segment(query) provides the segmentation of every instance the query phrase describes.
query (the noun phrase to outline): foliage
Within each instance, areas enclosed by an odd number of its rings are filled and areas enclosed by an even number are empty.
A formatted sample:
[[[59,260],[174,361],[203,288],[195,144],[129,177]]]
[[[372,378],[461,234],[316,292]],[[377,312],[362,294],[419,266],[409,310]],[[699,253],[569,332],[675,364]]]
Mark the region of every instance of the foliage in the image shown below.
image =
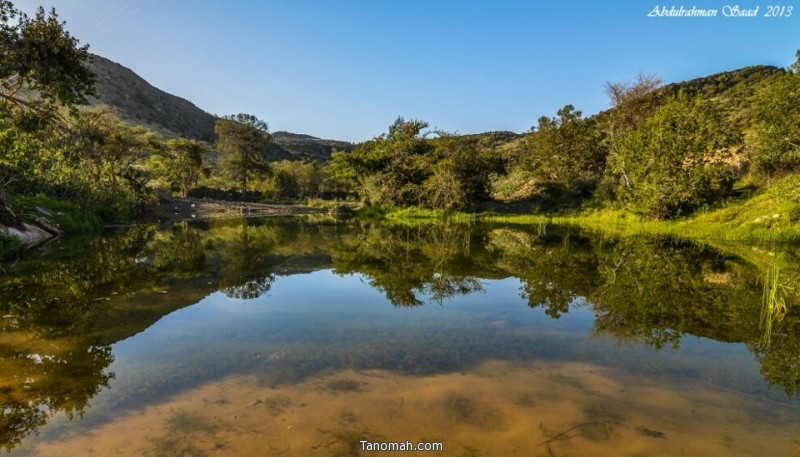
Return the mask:
[[[132,127],[119,121],[114,112],[106,107],[78,109],[66,119],[58,131],[29,131],[16,128],[9,119],[0,117],[0,180],[9,193],[21,195],[43,194],[57,199],[73,201],[86,210],[98,213],[105,219],[129,218],[148,197],[144,186],[147,178],[140,168],[141,161],[157,146],[158,140],[151,132],[139,127]]]
[[[0,233],[0,260],[10,257],[17,253],[21,248],[21,243],[19,239],[15,237],[5,235]]]
[[[540,117],[537,126],[532,128],[532,133],[527,140],[529,150],[521,165],[532,173],[535,178],[546,188],[560,188],[577,194],[584,188],[591,189],[602,174],[605,162],[606,154],[602,145],[602,135],[592,122],[581,118],[582,114],[571,105],[566,105],[557,112],[557,118]]]
[[[89,58],[88,47],[78,47],[78,42],[65,31],[54,10],[48,16],[40,6],[34,18],[28,17],[7,0],[0,0],[0,189],[4,188],[23,171],[30,171],[31,162],[27,155],[39,156],[30,138],[26,138],[26,132],[34,132],[51,123],[56,114],[55,109],[59,104],[69,106],[86,101],[85,95],[93,90],[93,75],[84,65]],[[4,195],[0,192],[0,221],[19,226],[19,220],[5,203]]]
[[[783,175],[787,173],[800,171],[800,74],[788,73],[761,91],[758,96],[756,114],[759,124],[756,130],[756,141],[754,147],[753,161],[757,171],[770,178]]]
[[[266,174],[270,171],[266,159],[267,148],[270,142],[270,137],[267,124],[252,115],[246,114],[239,114],[216,120],[215,131],[217,135],[217,147],[222,155],[220,165],[228,177],[238,183],[242,192],[247,192],[249,176],[261,176]]]
[[[211,150],[206,144],[194,140],[180,139],[173,139],[166,142],[150,158],[149,169],[153,175],[160,178],[167,183],[170,187],[179,189],[184,198],[188,196],[189,191],[197,185],[199,179],[210,174],[211,169],[206,164],[204,158],[210,154]]]
[[[488,196],[491,174],[500,171],[502,167],[502,162],[489,156],[481,146],[480,138],[461,137],[438,131],[439,138],[428,139],[424,130],[429,124],[416,120],[405,121],[401,116],[390,126],[389,132],[359,145],[351,152],[338,152],[333,154],[333,168],[335,177],[349,184],[367,202],[374,205],[392,205],[403,206],[416,205],[442,209],[464,208]]]
[[[429,163],[433,145],[425,140],[423,130],[428,127],[427,123],[416,120],[405,121],[401,116],[389,128],[389,132],[359,145],[351,152],[337,152],[332,155],[335,176],[349,183],[369,204],[385,204],[408,205],[419,204],[423,198],[421,186],[430,175]]]
[[[492,156],[482,147],[480,139],[465,137],[439,132],[439,138],[432,141],[434,146],[432,169],[432,173],[423,184],[426,196],[421,202],[432,208],[449,210],[465,208],[471,206],[476,202],[488,198],[490,187],[490,179],[492,175],[502,172],[502,162],[497,158]]]
[[[776,243],[800,243],[800,175],[790,175],[775,181],[767,188],[750,196],[730,200],[720,207],[712,210],[698,212],[690,217],[666,221],[650,220],[618,210],[585,211],[576,215],[547,218],[539,216],[538,220],[577,225],[599,232],[620,236],[643,235],[670,235],[719,243],[725,243],[733,241],[764,245],[772,245]],[[480,219],[487,220],[509,220],[488,215]],[[531,220],[522,218],[521,223],[536,223],[536,216]]]
[[[50,221],[66,234],[87,234],[96,233],[102,228],[102,222],[94,213],[83,209],[73,202],[57,200],[40,194],[33,196],[14,196],[13,203],[19,215],[31,220],[42,217]]]
[[[94,75],[84,66],[90,57],[88,46],[78,47],[78,41],[64,29],[64,23],[60,22],[54,9],[47,15],[41,6],[32,19],[14,7],[10,1],[4,0],[0,2],[0,82],[0,98],[21,110],[50,108],[57,103],[69,106],[86,102],[85,95],[92,93],[94,85]],[[33,90],[41,100],[37,101],[26,100],[23,94],[26,89]]]
[[[159,147],[159,138],[152,132],[142,127],[132,126],[119,120],[114,110],[108,107],[102,106],[95,108],[85,108],[80,110],[77,115],[72,117],[66,134],[61,137],[55,145],[64,155],[64,162],[79,166],[78,176],[66,176],[66,179],[59,179],[59,173],[49,173],[51,177],[59,180],[62,187],[68,187],[76,181],[87,191],[83,197],[71,195],[84,205],[97,211],[105,219],[130,217],[138,205],[148,199],[146,185],[148,178],[143,172],[142,165],[145,159]]]
[[[665,219],[688,213],[706,204],[717,201],[730,195],[735,175],[735,169],[724,162],[724,148],[729,142],[725,132],[719,129],[719,115],[711,106],[698,98],[691,102],[682,92],[661,106],[636,130],[619,134],[613,139],[607,172],[616,183],[616,195],[630,210],[660,219]]]
[[[329,163],[284,160],[270,163],[272,173],[255,186],[264,194],[267,199],[281,201],[290,201],[309,198],[330,198],[345,195],[346,191],[344,184],[335,179]]]

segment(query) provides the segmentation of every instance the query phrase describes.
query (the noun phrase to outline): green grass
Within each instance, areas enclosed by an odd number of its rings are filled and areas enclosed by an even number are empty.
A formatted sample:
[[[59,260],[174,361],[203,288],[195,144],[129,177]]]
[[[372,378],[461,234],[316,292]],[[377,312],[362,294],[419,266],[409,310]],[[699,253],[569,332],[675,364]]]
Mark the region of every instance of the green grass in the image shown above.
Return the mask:
[[[668,221],[648,219],[622,210],[607,209],[578,211],[558,214],[499,214],[489,211],[473,213],[461,211],[436,210],[418,207],[366,206],[356,211],[356,217],[363,220],[379,220],[406,225],[415,225],[444,222],[464,223],[489,222],[524,225],[550,223],[574,225],[590,230],[616,236],[627,236],[640,234],[669,235],[705,241],[718,245],[727,243],[746,244],[800,243],[800,174],[794,174],[775,181],[761,190],[728,202],[721,206],[701,211],[689,217]]]
[[[413,206],[401,208],[393,207],[364,207],[356,212],[356,217],[363,220],[383,220],[392,223],[407,225],[415,225],[445,222],[468,223],[474,222],[481,218],[483,213],[470,213],[461,211],[445,210],[437,210]]]
[[[76,204],[70,202],[57,200],[41,195],[35,196],[14,196],[12,202],[14,211],[27,222],[35,224],[35,219],[39,217],[43,218],[58,226],[65,234],[74,234],[97,233],[102,227],[102,222],[98,216],[82,209]]]
[[[574,216],[551,217],[550,222],[574,224],[592,229],[624,236],[641,233],[648,234],[666,234],[701,240],[732,241],[753,244],[800,243],[800,175],[790,175],[774,183],[765,189],[749,197],[731,201],[721,207],[700,212],[690,217],[668,221],[645,219],[619,210],[605,210],[581,213]]]
[[[21,244],[19,239],[15,237],[6,235],[0,234],[0,260],[10,257],[17,253],[21,251]]]

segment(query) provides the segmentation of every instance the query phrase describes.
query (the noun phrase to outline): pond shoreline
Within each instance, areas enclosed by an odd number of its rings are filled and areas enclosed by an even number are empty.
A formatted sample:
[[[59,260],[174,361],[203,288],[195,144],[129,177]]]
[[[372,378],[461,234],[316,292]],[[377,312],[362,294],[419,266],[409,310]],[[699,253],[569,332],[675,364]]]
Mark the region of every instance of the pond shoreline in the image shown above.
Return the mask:
[[[325,208],[317,208],[305,206],[284,204],[271,204],[250,202],[207,199],[179,198],[172,197],[159,192],[160,201],[153,211],[157,217],[182,220],[183,219],[228,217],[235,216],[260,217],[267,216],[286,216],[316,214],[323,214],[329,211]]]

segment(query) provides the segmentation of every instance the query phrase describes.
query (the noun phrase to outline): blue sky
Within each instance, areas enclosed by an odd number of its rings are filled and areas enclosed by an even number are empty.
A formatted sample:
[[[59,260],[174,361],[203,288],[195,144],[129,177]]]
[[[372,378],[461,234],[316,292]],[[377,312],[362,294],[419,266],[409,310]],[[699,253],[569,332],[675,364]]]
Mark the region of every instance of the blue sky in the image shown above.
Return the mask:
[[[494,130],[527,131],[541,115],[551,116],[568,102],[588,115],[607,108],[604,82],[630,80],[640,72],[659,74],[668,83],[751,65],[766,64],[787,67],[800,47],[800,1],[762,3],[713,1],[680,2],[630,1],[457,1],[319,0],[255,1],[187,0],[15,0],[15,5],[30,13],[38,6],[55,7],[68,29],[94,52],[127,66],[159,88],[183,97],[213,114],[252,113],[268,122],[272,131],[281,130],[360,142],[382,133],[398,115],[425,120],[436,128],[465,134]],[[759,17],[671,18],[646,16],[656,5],[722,9],[724,5],[760,6]],[[795,7],[791,17],[763,18],[767,5],[779,3]]]

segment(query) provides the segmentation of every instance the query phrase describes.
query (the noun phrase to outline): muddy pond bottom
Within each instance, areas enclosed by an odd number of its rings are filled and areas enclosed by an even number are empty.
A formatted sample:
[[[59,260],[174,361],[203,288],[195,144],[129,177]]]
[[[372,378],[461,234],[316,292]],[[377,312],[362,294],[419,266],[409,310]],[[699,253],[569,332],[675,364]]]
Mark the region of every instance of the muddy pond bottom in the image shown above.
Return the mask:
[[[234,377],[200,386],[162,403],[128,413],[94,429],[39,443],[34,453],[43,456],[86,455],[247,455],[323,456],[367,455],[362,442],[442,442],[443,452],[411,452],[407,455],[509,456],[516,455],[693,455],[714,456],[791,455],[798,428],[798,411],[695,383],[668,386],[661,380],[621,375],[603,367],[582,363],[555,364],[488,361],[467,372],[427,376],[408,376],[381,370],[347,370],[316,377],[292,386],[273,388],[264,386],[256,376]]]

